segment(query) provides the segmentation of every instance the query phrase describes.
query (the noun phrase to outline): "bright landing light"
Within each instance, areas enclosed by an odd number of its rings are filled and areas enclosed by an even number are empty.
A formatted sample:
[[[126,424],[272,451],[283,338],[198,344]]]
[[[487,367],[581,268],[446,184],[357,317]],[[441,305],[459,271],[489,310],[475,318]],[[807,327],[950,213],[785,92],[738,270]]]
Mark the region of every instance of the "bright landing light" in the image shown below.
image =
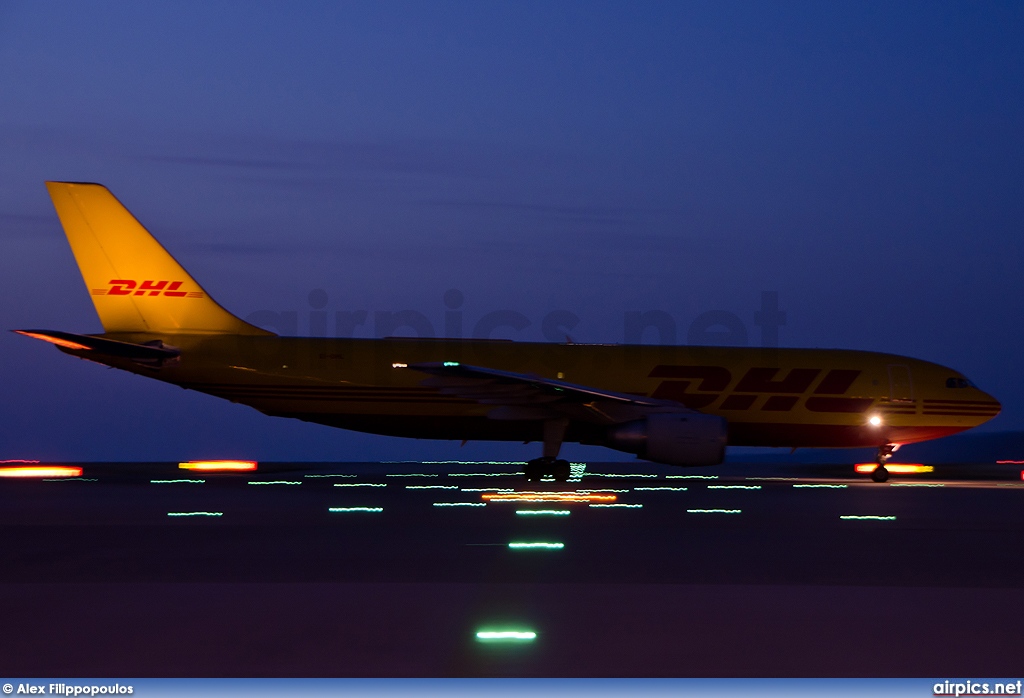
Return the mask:
[[[881,426],[882,420],[880,416],[874,415],[868,420],[870,425],[876,427]]]
[[[226,472],[257,471],[257,461],[225,460],[214,460],[212,461],[192,461],[179,463],[179,469],[208,472]]]
[[[0,477],[9,478],[57,478],[80,477],[83,471],[81,467],[67,466],[46,466],[38,465],[36,466],[12,466],[0,467]]]

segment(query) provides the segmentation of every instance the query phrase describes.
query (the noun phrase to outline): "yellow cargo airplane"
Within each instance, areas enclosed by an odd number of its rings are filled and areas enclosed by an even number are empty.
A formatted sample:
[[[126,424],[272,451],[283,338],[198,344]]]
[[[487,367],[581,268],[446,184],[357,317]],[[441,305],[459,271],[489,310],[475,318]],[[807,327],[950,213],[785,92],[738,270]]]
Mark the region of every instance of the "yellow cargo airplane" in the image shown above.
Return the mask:
[[[281,337],[239,319],[217,304],[104,186],[90,183],[48,182],[47,187],[105,332],[94,336],[43,330],[15,330],[20,334],[50,342],[68,354],[248,405],[264,413],[366,432],[415,438],[543,442],[542,456],[527,463],[527,479],[568,479],[569,464],[557,458],[563,441],[602,445],[655,462],[684,466],[715,465],[723,460],[726,445],[781,447],[877,447],[876,481],[887,480],[886,461],[900,445],[946,436],[977,426],[997,415],[1002,406],[956,371],[918,359],[865,351],[527,343],[453,339],[341,339]]]

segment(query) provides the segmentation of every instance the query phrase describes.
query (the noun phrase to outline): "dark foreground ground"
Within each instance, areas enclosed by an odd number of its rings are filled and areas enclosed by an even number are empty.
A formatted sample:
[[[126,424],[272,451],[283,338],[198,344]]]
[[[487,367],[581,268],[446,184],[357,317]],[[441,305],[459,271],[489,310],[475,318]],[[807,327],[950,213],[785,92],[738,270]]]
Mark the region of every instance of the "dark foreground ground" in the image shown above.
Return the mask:
[[[898,477],[881,486],[853,476],[851,466],[735,465],[695,472],[640,464],[588,464],[579,483],[528,485],[514,475],[484,476],[465,473],[511,473],[516,465],[402,464],[267,464],[254,474],[187,474],[170,464],[86,464],[83,481],[0,481],[0,675],[9,676],[979,676],[1019,673],[1024,653],[1024,490],[1018,466],[942,466],[933,474]],[[485,506],[434,506],[434,502],[482,502],[480,488],[528,490],[616,490],[617,503],[643,506],[599,508],[584,504],[491,503]],[[533,630],[537,639],[522,644],[482,644],[474,636],[483,629]],[[562,549],[510,550],[509,542],[563,543]],[[517,515],[520,509],[567,509],[568,516]],[[383,507],[383,512],[329,512],[329,507]],[[895,516],[896,520],[842,520],[843,515]],[[729,509],[740,513],[690,513],[688,509]],[[167,516],[202,511],[221,516]],[[846,483],[846,488],[796,486]],[[700,474],[718,479],[666,477]],[[205,482],[150,482],[186,478]],[[761,489],[718,489],[725,484]]]

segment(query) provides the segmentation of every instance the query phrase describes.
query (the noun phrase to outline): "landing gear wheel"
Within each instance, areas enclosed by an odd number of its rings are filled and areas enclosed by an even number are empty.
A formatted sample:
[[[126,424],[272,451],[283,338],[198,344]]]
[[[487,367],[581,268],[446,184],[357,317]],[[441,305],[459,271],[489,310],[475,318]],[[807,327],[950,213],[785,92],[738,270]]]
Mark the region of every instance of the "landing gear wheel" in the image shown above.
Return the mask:
[[[556,460],[552,467],[552,472],[556,481],[561,482],[566,482],[569,480],[571,473],[570,463],[565,460]]]
[[[889,472],[884,465],[880,465],[872,472],[871,477],[874,482],[878,483],[882,483],[887,481],[889,477]]]
[[[536,460],[527,461],[525,468],[525,477],[528,482],[539,482],[544,474],[544,466]]]

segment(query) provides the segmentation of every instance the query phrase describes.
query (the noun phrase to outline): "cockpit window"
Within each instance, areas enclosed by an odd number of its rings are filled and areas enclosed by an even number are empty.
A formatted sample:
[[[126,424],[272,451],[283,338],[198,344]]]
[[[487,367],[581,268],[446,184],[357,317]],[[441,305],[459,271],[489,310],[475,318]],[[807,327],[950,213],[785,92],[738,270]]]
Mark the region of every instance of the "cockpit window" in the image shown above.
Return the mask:
[[[975,388],[974,384],[966,378],[951,377],[946,380],[946,388]]]

